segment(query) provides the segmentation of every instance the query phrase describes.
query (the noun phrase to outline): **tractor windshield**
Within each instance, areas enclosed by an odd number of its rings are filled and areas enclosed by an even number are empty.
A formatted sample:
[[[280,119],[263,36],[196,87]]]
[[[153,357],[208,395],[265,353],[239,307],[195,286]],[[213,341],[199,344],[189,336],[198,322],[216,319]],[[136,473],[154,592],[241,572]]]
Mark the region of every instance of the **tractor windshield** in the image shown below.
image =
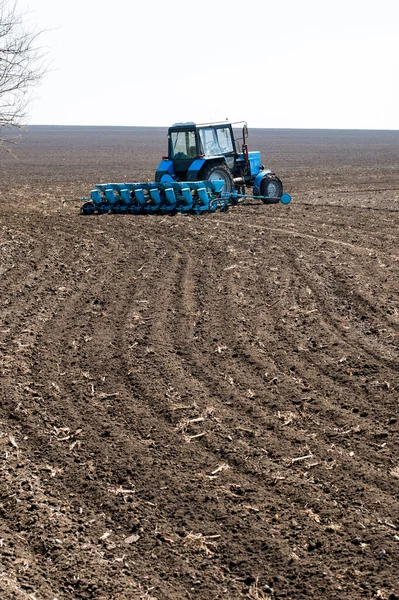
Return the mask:
[[[171,146],[171,158],[180,159],[184,159],[195,158],[197,155],[195,133],[195,131],[189,131],[175,131],[171,132],[170,136]]]

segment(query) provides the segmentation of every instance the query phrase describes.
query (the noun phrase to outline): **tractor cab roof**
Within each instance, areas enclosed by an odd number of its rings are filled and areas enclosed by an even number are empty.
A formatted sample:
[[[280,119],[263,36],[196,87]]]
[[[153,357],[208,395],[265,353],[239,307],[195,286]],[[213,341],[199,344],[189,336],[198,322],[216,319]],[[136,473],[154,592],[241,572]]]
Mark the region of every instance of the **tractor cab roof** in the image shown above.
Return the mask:
[[[191,128],[196,126],[197,125],[193,122],[177,122],[172,125],[171,128]]]
[[[169,129],[188,129],[208,127],[236,126],[241,125],[246,125],[245,121],[232,122],[225,120],[227,121],[215,122],[198,123],[192,122],[182,122],[174,123]]]

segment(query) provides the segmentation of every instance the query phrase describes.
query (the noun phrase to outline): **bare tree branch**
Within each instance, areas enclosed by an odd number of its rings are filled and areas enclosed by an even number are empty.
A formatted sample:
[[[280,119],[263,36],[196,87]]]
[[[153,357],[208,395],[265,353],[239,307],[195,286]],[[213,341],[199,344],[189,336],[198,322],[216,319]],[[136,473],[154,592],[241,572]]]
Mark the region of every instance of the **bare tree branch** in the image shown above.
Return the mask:
[[[27,113],[27,109],[31,99],[31,93],[34,87],[40,82],[46,71],[43,49],[37,44],[41,32],[27,30],[24,21],[25,14],[18,11],[17,0],[0,0],[0,148],[15,140],[15,136],[11,137],[13,130],[24,129]]]

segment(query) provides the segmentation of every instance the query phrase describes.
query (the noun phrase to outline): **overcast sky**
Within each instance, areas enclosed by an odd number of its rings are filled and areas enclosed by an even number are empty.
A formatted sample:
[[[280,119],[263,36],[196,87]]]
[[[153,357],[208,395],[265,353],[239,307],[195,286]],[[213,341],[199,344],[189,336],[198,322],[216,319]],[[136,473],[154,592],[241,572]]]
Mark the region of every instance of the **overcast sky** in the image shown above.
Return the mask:
[[[51,0],[19,0],[20,7],[28,7],[30,22],[46,30],[41,41],[47,46],[51,69],[38,89],[29,118],[31,124],[124,125],[167,126],[177,121],[247,120],[249,127],[309,128],[399,129],[399,0],[247,0],[240,2],[220,0]]]

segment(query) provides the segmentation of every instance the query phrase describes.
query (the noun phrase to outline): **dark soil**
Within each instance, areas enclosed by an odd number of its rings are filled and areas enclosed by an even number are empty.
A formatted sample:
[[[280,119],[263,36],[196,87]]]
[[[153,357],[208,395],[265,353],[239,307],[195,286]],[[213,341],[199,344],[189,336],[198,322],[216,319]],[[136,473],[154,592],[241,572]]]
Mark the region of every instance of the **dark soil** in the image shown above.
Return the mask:
[[[0,249],[0,394],[0,598],[9,600],[101,600],[372,599],[399,600],[399,414],[398,326],[399,322],[399,132],[253,131],[249,139],[251,149],[261,149],[264,163],[279,174],[294,200],[289,207],[248,203],[225,212],[202,216],[79,216],[79,199],[100,181],[152,181],[157,163],[166,150],[166,129],[32,128],[15,148],[17,159],[1,154]]]

